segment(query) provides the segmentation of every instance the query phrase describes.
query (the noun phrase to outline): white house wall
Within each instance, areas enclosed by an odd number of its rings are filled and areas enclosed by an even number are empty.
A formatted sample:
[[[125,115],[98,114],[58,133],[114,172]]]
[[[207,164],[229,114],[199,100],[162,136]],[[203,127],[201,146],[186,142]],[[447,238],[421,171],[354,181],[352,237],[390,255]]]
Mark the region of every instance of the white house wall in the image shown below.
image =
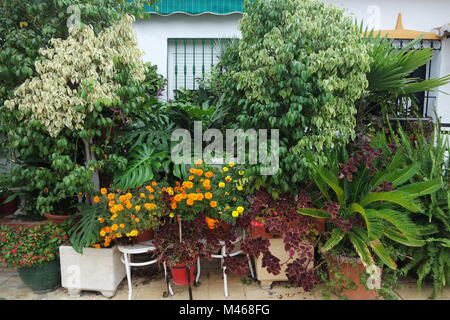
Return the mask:
[[[226,38],[239,37],[240,33],[238,27],[241,14],[233,14],[226,16],[219,16],[208,14],[197,16],[190,16],[182,14],[175,14],[167,17],[152,15],[149,20],[135,22],[135,29],[137,33],[139,45],[145,53],[144,60],[149,61],[158,66],[158,72],[167,78],[168,44],[168,39],[175,38]],[[353,16],[359,20],[369,21],[380,29],[394,29],[399,12],[403,13],[403,24],[405,29],[425,31],[430,31],[434,28],[450,22],[450,0],[327,0],[325,1],[348,9],[348,14]],[[450,39],[442,40],[442,49],[433,63],[432,76],[442,76],[450,73]],[[437,106],[438,112],[444,123],[450,123],[450,96],[440,93],[437,100]],[[441,87],[441,91],[450,93],[450,85]]]

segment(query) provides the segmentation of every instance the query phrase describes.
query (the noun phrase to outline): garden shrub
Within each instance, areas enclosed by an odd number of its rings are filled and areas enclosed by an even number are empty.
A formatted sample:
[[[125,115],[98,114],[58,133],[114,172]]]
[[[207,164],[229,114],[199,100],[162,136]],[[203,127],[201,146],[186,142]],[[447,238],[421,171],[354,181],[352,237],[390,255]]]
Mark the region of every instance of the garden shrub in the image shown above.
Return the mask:
[[[225,97],[224,101],[232,107],[237,120],[237,125],[242,128],[263,128],[280,130],[280,169],[275,176],[262,178],[285,191],[293,190],[293,186],[304,178],[310,165],[323,163],[326,159],[325,151],[344,144],[354,137],[355,117],[355,101],[360,97],[367,85],[366,75],[370,60],[367,53],[367,48],[356,25],[351,18],[345,17],[343,10],[316,0],[257,0],[245,2],[245,13],[240,24],[242,39],[238,46],[231,46],[230,51],[223,56],[225,60],[220,63],[212,82]]]
[[[15,92],[13,98],[5,102],[3,129],[16,151],[16,161],[19,165],[12,168],[10,174],[10,185],[24,187],[28,192],[35,191],[39,192],[36,206],[41,213],[52,211],[57,203],[69,198],[74,198],[74,203],[78,202],[77,196],[83,196],[94,189],[98,190],[101,184],[99,171],[123,170],[128,160],[122,156],[123,148],[116,144],[114,137],[123,127],[127,127],[140,114],[145,113],[148,108],[145,104],[151,97],[155,97],[164,83],[154,67],[142,63],[141,56],[132,27],[132,17],[127,15],[124,19],[96,35],[91,26],[71,30],[71,35],[66,39],[51,39],[52,47],[40,50],[43,56],[36,63],[36,76],[25,81]]]

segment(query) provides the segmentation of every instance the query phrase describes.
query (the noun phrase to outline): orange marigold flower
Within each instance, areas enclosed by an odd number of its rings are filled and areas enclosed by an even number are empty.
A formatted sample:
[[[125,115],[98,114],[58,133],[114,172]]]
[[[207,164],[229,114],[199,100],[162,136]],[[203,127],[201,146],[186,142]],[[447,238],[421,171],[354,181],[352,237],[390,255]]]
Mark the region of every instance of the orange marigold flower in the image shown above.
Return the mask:
[[[104,223],[105,220],[103,219],[105,218],[99,217],[98,220],[100,223]]]
[[[197,196],[197,200],[202,201],[204,199],[204,195],[202,193],[198,193]]]
[[[190,198],[188,199],[187,199],[186,203],[188,204],[186,205],[190,205],[189,206],[194,204],[194,200]]]
[[[171,209],[173,210],[177,209],[177,204],[176,203],[172,203],[171,205]]]
[[[199,177],[200,176],[203,174],[203,170],[202,169],[198,169],[197,171],[196,169],[196,173]]]
[[[116,231],[118,229],[118,225],[117,224],[113,224],[111,227],[112,232],[113,231]]]
[[[95,203],[99,203],[100,201],[100,197],[99,196],[95,196],[93,199],[93,200]]]
[[[115,201],[109,201],[108,204],[109,207],[111,207],[115,205]]]
[[[115,195],[111,193],[109,193],[108,196],[108,198],[110,201],[114,199],[115,197]]]
[[[187,189],[191,189],[193,187],[193,183],[189,181],[185,181],[184,183],[183,181],[183,186],[187,188]]]
[[[190,168],[189,171],[189,173],[194,174],[195,174],[196,170],[195,168]]]
[[[126,199],[130,200],[132,198],[132,194],[130,193],[128,193],[125,195]]]
[[[211,199],[213,195],[211,194],[213,193],[208,192],[206,193],[205,194],[205,198],[207,199]]]
[[[108,190],[105,188],[101,188],[100,193],[101,191],[102,196],[103,195],[107,194]]]
[[[195,165],[198,166],[203,164],[203,160],[202,159],[198,159],[196,160],[195,161]]]
[[[126,204],[126,208],[129,209],[133,208],[132,207],[132,206],[131,202],[127,202]]]
[[[194,179],[194,176],[192,175],[187,178],[191,181]]]
[[[157,186],[157,183],[153,181],[154,182],[151,182],[152,187],[153,186]]]
[[[119,225],[121,229],[122,227],[122,230],[125,226],[125,223],[124,225],[123,223]]]
[[[101,247],[100,244],[92,244],[93,247],[97,249],[99,249]]]
[[[213,172],[209,171],[205,173],[205,177],[208,178],[210,178],[214,176]]]
[[[211,207],[213,208],[217,207],[217,202],[215,201],[211,201],[210,204]]]

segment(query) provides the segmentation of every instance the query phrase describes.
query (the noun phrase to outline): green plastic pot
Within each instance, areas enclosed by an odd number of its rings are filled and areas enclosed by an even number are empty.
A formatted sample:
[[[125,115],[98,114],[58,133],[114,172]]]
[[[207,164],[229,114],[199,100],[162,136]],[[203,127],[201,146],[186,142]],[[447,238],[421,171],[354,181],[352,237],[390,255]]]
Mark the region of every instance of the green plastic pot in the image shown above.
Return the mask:
[[[55,290],[61,286],[61,281],[60,264],[59,260],[53,260],[55,261],[46,262],[35,266],[19,268],[18,272],[20,277],[25,284],[31,288],[33,292],[38,293],[45,293],[50,292]]]

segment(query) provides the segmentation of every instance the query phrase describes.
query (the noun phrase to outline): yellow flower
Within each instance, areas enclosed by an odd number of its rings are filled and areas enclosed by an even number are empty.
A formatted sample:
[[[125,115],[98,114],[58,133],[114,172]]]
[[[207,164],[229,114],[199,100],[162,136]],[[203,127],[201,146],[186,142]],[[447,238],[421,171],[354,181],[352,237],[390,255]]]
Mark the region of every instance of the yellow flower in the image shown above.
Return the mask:
[[[105,188],[101,188],[100,193],[101,191],[102,196],[103,195],[107,194],[108,190]]]
[[[231,161],[229,164],[230,167],[234,167],[235,166],[235,162]]]
[[[239,207],[238,206],[236,210],[240,213],[243,213],[244,211],[244,207],[240,206]]]
[[[121,227],[119,228],[123,228],[121,229],[125,228],[125,223],[124,225],[123,223],[119,225]]]
[[[28,26],[28,22],[24,21],[21,21],[19,24],[20,28],[24,28]]]
[[[170,218],[173,218],[174,217],[174,213],[172,212],[170,212],[169,215]]]
[[[239,171],[238,174],[242,176],[243,175],[246,173],[243,171]]]
[[[173,188],[170,187],[166,189],[166,192],[170,195],[174,195],[174,193]]]
[[[144,193],[140,193],[140,197],[143,198],[147,197],[146,196]]]
[[[208,192],[206,193],[205,194],[205,198],[207,199],[211,199],[213,195],[211,194],[213,193]]]
[[[238,187],[237,185],[237,190],[242,191],[243,190],[243,186],[239,185]]]
[[[225,187],[225,183],[223,182],[221,182],[218,184],[219,188],[224,188]]]
[[[118,216],[116,213],[112,215],[110,219],[113,220],[115,220]]]
[[[134,220],[136,223],[140,222],[140,219],[139,218],[135,218]]]
[[[138,205],[135,206],[135,211],[138,211],[136,212],[140,211],[141,207]]]
[[[99,203],[100,201],[100,197],[99,196],[95,196],[93,199],[93,200],[95,203]]]
[[[239,212],[235,210],[235,211],[232,212],[232,216],[235,218],[239,216]]]
[[[217,207],[217,202],[215,201],[211,201],[210,204],[211,207],[213,208]]]
[[[227,167],[223,167],[222,171],[225,172],[229,171],[228,170],[228,168]]]
[[[130,200],[132,198],[132,194],[130,193],[128,193],[125,195],[126,199]]]
[[[100,236],[103,237],[107,234],[106,233],[105,230],[101,230],[100,232]]]
[[[118,229],[118,225],[117,224],[113,224],[111,227],[112,231],[116,231]]]
[[[132,230],[130,233],[130,236],[134,237],[132,236],[137,236],[139,233],[140,232],[136,230]]]

